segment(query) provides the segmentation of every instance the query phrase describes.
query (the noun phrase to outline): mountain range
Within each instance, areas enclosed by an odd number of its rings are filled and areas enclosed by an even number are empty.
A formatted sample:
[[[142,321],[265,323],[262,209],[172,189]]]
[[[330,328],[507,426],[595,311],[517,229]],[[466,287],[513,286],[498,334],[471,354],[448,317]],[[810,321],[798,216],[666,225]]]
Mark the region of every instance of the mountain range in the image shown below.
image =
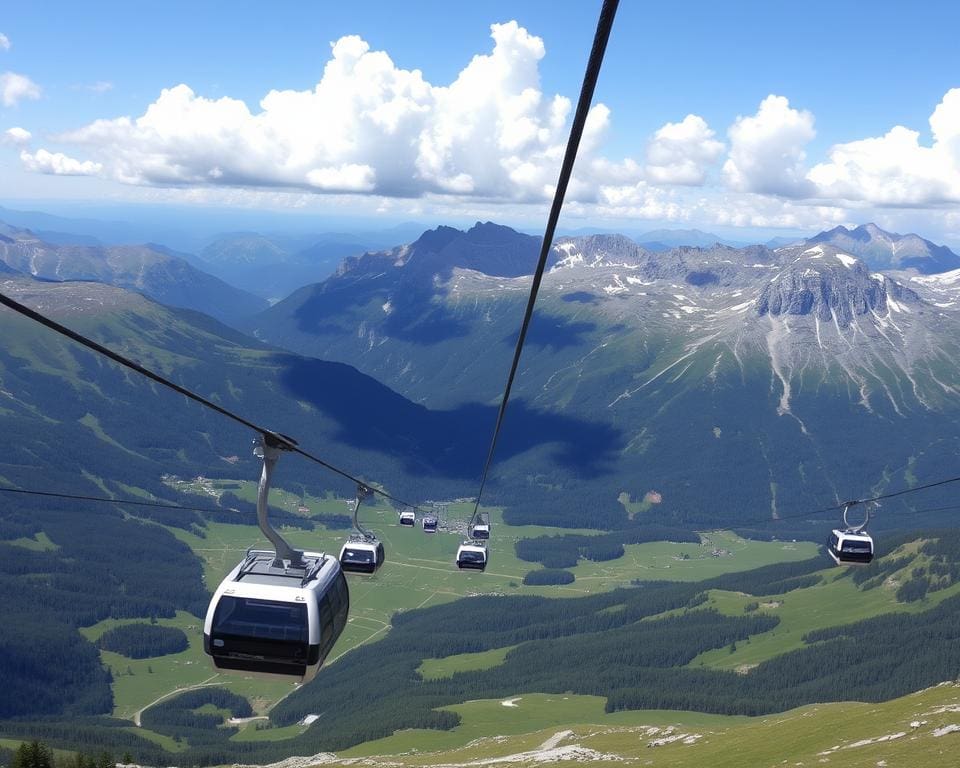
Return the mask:
[[[95,281],[137,291],[167,305],[201,311],[226,322],[234,322],[268,306],[265,300],[227,284],[223,281],[192,266],[186,259],[162,246],[150,245],[105,246],[95,245],[60,245],[46,241],[29,230],[16,228],[0,223],[0,262],[17,271],[41,279],[61,281],[74,280]]]
[[[960,384],[957,276],[876,271],[891,258],[875,248],[863,260],[820,238],[784,248],[681,247],[655,253],[620,235],[561,238],[553,246],[514,392],[517,401],[619,429],[616,458],[600,475],[544,479],[531,472],[509,495],[531,507],[544,488],[588,487],[598,496],[611,483],[637,500],[655,488],[665,502],[655,513],[703,523],[718,517],[776,517],[866,491],[874,484],[899,485],[920,465],[925,476],[949,471],[960,437],[954,423]],[[410,245],[346,260],[333,277],[298,291],[253,319],[248,329],[260,339],[307,355],[349,363],[420,403],[439,408],[499,398],[526,296],[539,240],[487,222],[464,232],[447,228],[432,230]]]
[[[850,496],[947,472],[958,449],[957,412],[960,272],[933,272],[955,255],[916,237],[910,269],[881,272],[876,265],[891,263],[898,237],[865,226],[863,259],[828,241],[838,230],[786,247],[683,246],[654,252],[619,234],[559,238],[551,251],[491,484],[491,497],[522,521],[612,527],[626,521],[619,499],[659,498],[646,519],[687,524],[760,523]],[[487,221],[464,231],[442,225],[406,245],[344,258],[335,273],[247,319],[251,297],[199,272],[162,246],[122,247],[54,246],[23,230],[4,229],[0,261],[23,276],[5,283],[42,306],[92,324],[95,334],[160,365],[202,384],[207,395],[287,421],[289,429],[325,437],[341,460],[418,497],[469,493],[505,378],[541,240]],[[115,420],[108,441],[151,459],[137,471],[159,473],[164,460],[120,424],[137,422],[138,397],[119,393],[122,377],[99,386],[105,400],[81,413],[79,401],[56,423],[61,427],[86,418]],[[5,365],[7,379],[22,372],[19,418],[38,419],[55,380],[43,355],[25,352]],[[198,287],[198,304],[210,314],[216,302],[200,288],[213,285],[225,305],[220,314],[256,340],[192,312],[174,310],[90,283],[37,283],[30,275],[51,280],[86,278],[133,288],[169,304]],[[220,261],[265,266],[278,254],[269,240],[245,233],[218,252]],[[60,377],[93,376],[84,355],[65,349],[45,352],[68,372]],[[218,453],[205,449],[205,456],[172,462],[179,472],[196,463],[221,467]],[[285,409],[291,398],[312,414],[305,422]],[[194,423],[179,424],[196,446],[204,444]],[[39,419],[35,428],[54,444],[58,439]],[[107,476],[109,463],[90,475]]]
[[[947,247],[935,244],[915,234],[902,235],[886,232],[871,222],[851,229],[839,226],[814,236],[808,242],[813,245],[822,243],[832,245],[864,260],[873,268],[879,270],[913,269],[923,274],[932,274],[960,268],[960,258]]]
[[[333,273],[344,258],[365,252],[375,241],[347,234],[289,236],[267,235],[255,232],[224,233],[211,241],[199,252],[195,264],[228,282],[266,299],[279,300],[303,285],[321,280]]]

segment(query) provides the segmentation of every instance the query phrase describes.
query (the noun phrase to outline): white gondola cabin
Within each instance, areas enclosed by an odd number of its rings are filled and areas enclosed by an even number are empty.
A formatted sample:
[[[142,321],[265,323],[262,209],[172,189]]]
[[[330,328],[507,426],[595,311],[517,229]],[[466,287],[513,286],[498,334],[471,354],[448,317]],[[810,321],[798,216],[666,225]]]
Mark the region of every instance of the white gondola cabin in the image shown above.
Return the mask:
[[[338,560],[324,554],[309,552],[302,553],[302,565],[276,564],[276,554],[271,551],[250,551],[243,562],[236,566],[218,587],[208,609],[204,624],[204,651],[210,656],[217,670],[307,682],[315,676],[346,625],[349,609],[349,590]]]
[[[874,554],[874,543],[872,537],[864,530],[870,520],[870,506],[865,506],[864,521],[858,525],[851,525],[848,516],[851,508],[861,505],[861,501],[852,501],[844,504],[843,517],[844,529],[834,529],[828,538],[827,545],[828,554],[839,565],[863,565],[868,564],[872,561]]]
[[[473,526],[471,533],[472,538],[477,539],[486,540],[490,538],[490,524],[484,521],[480,521]]]
[[[835,528],[831,533],[827,543],[828,553],[838,565],[866,565],[872,561],[874,554],[874,545],[872,537],[864,531],[843,531]]]
[[[488,562],[488,551],[485,545],[480,542],[472,541],[465,541],[458,548],[455,562],[458,568],[462,570],[467,569],[484,571]]]
[[[268,497],[273,471],[282,451],[294,449],[295,441],[274,433],[263,433],[254,451],[263,462],[257,497],[257,520],[261,531],[274,546],[274,551],[248,550],[246,558],[232,570],[217,588],[209,605],[204,622],[204,650],[217,670],[307,682],[315,676],[347,623],[350,603],[347,584],[338,559],[321,553],[293,549],[270,524],[268,518]]]
[[[399,525],[406,527],[414,527],[416,523],[416,513],[412,510],[403,510],[399,516]]]
[[[383,564],[385,557],[384,544],[374,537],[352,535],[342,547],[339,559],[342,569],[347,572],[374,573]]]
[[[430,515],[425,515],[422,520],[422,527],[424,532],[429,533],[436,533],[438,529],[438,520],[436,516]]]

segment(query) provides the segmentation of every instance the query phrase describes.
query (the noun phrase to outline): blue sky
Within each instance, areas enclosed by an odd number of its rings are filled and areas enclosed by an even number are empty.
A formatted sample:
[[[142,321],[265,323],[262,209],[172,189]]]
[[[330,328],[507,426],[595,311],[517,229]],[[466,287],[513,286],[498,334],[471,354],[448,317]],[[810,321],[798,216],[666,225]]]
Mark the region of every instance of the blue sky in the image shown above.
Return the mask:
[[[183,204],[432,219],[490,218],[516,223],[542,221],[570,116],[553,102],[556,95],[575,101],[600,2],[356,3],[232,3],[136,2],[7,4],[0,17],[0,198],[9,203],[66,199],[161,205]],[[960,11],[957,3],[832,2],[648,3],[623,0],[597,92],[593,138],[581,158],[565,219],[569,226],[745,228],[791,232],[870,220],[960,245],[960,89],[960,56],[956,42]],[[339,39],[344,73],[336,88],[310,100]],[[260,102],[272,90],[289,92],[270,109]],[[475,56],[486,57],[467,79],[461,76]],[[187,85],[163,102],[161,91]],[[495,43],[491,24],[504,24]],[[151,108],[156,119],[137,124]]]

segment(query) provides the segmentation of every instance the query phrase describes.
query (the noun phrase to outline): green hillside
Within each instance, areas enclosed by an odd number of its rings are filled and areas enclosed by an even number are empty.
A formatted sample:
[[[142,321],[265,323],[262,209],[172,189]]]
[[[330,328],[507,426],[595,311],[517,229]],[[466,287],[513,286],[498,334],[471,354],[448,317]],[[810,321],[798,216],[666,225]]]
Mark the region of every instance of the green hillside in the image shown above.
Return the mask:
[[[772,765],[828,765],[843,768],[873,768],[879,766],[955,767],[960,731],[960,686],[949,683],[880,704],[841,703],[812,705],[766,717],[741,718],[658,711],[604,713],[602,698],[584,696],[531,694],[499,700],[476,701],[450,708],[459,714],[463,723],[449,732],[408,731],[340,753],[330,764],[345,764],[361,756],[374,765],[390,764],[400,766],[475,765],[485,762],[574,764],[588,760],[617,761],[670,768],[705,766],[725,768]]]

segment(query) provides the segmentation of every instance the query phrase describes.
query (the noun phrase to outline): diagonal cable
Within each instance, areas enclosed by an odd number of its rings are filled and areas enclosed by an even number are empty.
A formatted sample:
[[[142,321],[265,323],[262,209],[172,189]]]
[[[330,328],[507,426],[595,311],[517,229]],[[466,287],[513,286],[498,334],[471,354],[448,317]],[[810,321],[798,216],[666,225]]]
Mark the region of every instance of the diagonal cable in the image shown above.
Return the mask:
[[[294,452],[359,485],[367,485],[353,475],[300,448],[296,440],[263,427],[231,411],[116,352],[9,297],[0,292],[0,304],[95,352],[204,406],[266,437],[284,449]],[[419,508],[393,496],[385,491],[375,488],[371,488],[375,493],[402,506]]]
[[[545,232],[528,300],[510,369],[501,401],[495,426],[482,474],[474,510],[468,525],[469,533],[477,519],[480,503],[493,458],[510,395],[548,257],[585,126],[619,0],[604,0],[599,19],[564,157]]]
[[[76,494],[7,487],[0,487],[0,492],[70,500],[111,503],[113,504],[201,512],[208,512],[239,511],[228,507],[201,507],[168,503],[132,500]]]

